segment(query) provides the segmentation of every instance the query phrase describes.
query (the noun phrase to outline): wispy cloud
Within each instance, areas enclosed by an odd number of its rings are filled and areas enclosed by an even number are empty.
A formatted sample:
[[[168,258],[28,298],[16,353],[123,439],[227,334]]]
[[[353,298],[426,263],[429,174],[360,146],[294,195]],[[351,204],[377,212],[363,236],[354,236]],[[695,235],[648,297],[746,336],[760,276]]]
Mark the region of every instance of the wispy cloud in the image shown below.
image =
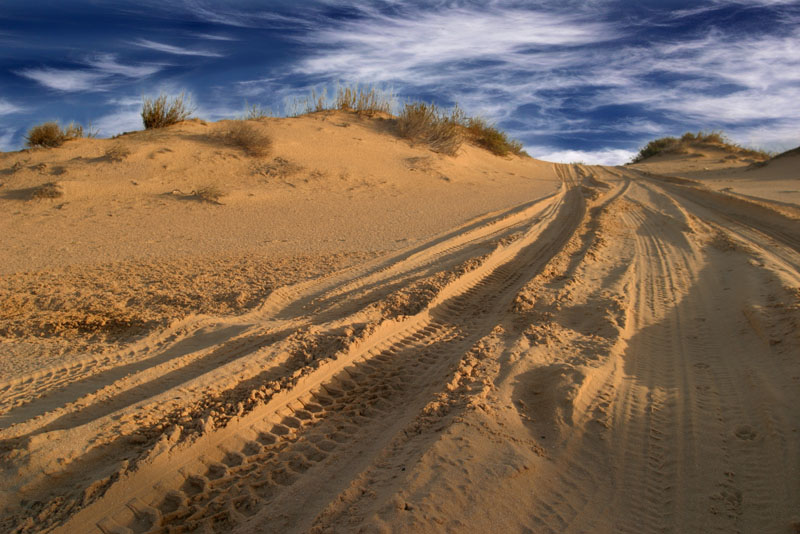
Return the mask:
[[[0,115],[7,115],[23,111],[23,108],[13,104],[7,100],[0,98]]]
[[[240,39],[233,37],[224,35],[203,33],[193,34],[197,37],[205,39],[221,41],[239,41]]]
[[[675,125],[686,124],[744,132],[753,122],[787,119],[800,123],[800,31],[789,24],[766,32],[743,35],[734,29],[707,23],[705,34],[681,34],[680,39],[654,35],[650,40],[629,37],[626,29],[610,20],[604,2],[591,2],[564,8],[539,6],[524,10],[517,1],[494,0],[487,9],[462,4],[442,3],[430,10],[398,4],[388,11],[358,3],[359,16],[330,25],[305,38],[320,51],[298,64],[295,72],[313,78],[392,83],[401,93],[435,95],[442,102],[457,101],[470,112],[483,114],[507,127],[513,135],[533,139],[545,132],[566,134],[575,128],[565,121],[578,121],[583,114],[596,134],[603,109],[617,106],[632,110],[630,124],[617,124],[629,143],[633,135],[643,142],[657,135],[674,134]],[[610,149],[606,152],[584,152],[609,161],[628,157],[629,152]],[[798,3],[780,0],[757,0],[751,5],[769,9]],[[727,5],[746,6],[743,0],[713,0],[702,9],[718,9]],[[669,120],[652,120],[656,113]],[[554,148],[549,154],[564,156]],[[697,15],[686,10],[681,16]]]
[[[92,92],[105,91],[118,82],[125,78],[142,78],[153,75],[162,69],[163,65],[152,64],[128,65],[118,62],[114,54],[98,54],[85,60],[84,64],[89,68],[66,69],[62,68],[40,67],[26,68],[16,71],[16,74],[35,81],[48,88],[66,92],[76,92],[83,91]]]
[[[105,89],[106,74],[89,70],[77,69],[60,69],[44,67],[42,68],[32,68],[22,69],[16,72],[19,75],[35,81],[44,86],[49,88],[67,92],[84,91],[101,91]]]
[[[139,39],[132,42],[135,46],[170,54],[194,56],[215,57],[223,57],[223,54],[214,51],[202,49],[195,49],[176,46],[144,39]]]
[[[108,74],[115,74],[133,78],[140,78],[150,76],[162,70],[163,64],[156,64],[126,65],[118,62],[115,55],[111,54],[99,54],[87,61],[87,64],[97,71]]]
[[[11,151],[16,149],[16,145],[13,141],[15,133],[15,131],[11,129],[0,129],[0,151]]]

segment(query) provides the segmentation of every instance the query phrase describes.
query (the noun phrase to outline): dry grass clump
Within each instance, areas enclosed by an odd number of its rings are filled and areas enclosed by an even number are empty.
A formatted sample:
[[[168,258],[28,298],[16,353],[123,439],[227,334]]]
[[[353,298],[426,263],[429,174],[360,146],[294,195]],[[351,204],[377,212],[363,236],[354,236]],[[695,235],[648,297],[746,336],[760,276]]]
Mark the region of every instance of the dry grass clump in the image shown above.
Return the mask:
[[[291,104],[290,116],[298,116],[310,113],[333,110],[351,112],[371,116],[381,113],[390,113],[394,103],[394,96],[391,90],[380,89],[374,86],[360,87],[356,84],[351,86],[345,85],[337,85],[336,97],[332,100],[328,99],[326,87],[320,93],[315,89],[311,90],[310,95],[301,100],[296,100]]]
[[[688,147],[710,146],[744,157],[750,157],[765,160],[771,156],[768,152],[743,147],[733,143],[720,131],[705,132],[701,131],[696,133],[688,132],[684,134],[679,138],[671,137],[661,138],[651,141],[640,150],[630,163],[638,163],[659,154],[689,154]]]
[[[70,123],[67,127],[62,129],[57,122],[48,122],[32,127],[29,131],[26,137],[26,144],[30,147],[44,147],[49,148],[61,146],[65,141],[84,137],[84,130],[81,125],[74,123]]]
[[[246,151],[248,155],[258,157],[264,156],[268,154],[271,146],[271,140],[269,136],[258,127],[245,121],[233,121],[230,127],[223,135],[225,141],[241,148]]]
[[[380,113],[390,113],[394,98],[391,91],[381,90],[373,86],[366,88],[361,88],[357,85],[353,86],[340,86],[337,87],[337,95],[335,105],[335,109],[343,111],[353,112],[370,116]]]
[[[268,108],[264,108],[257,104],[247,105],[249,104],[245,103],[245,107],[246,109],[245,113],[241,118],[241,120],[258,120],[272,117],[273,115],[272,111]]]
[[[221,189],[213,185],[205,186],[192,191],[192,195],[197,199],[201,201],[217,204],[221,204],[220,199],[224,197],[225,193]]]
[[[465,116],[462,110],[456,106],[452,110],[448,111],[439,108],[433,104],[416,102],[406,104],[396,120],[396,128],[399,135],[405,138],[425,142],[436,152],[454,155],[460,147],[464,139],[462,124],[465,122]]]
[[[123,161],[130,155],[131,151],[127,148],[119,144],[117,144],[107,149],[105,153],[105,157],[112,161],[117,162]]]
[[[496,155],[505,156],[512,153],[519,156],[527,156],[527,154],[523,149],[522,143],[515,140],[509,139],[506,133],[501,131],[481,118],[469,118],[466,123],[465,127],[468,136],[471,141]]]
[[[31,198],[39,200],[44,199],[53,199],[63,197],[63,191],[60,185],[54,182],[49,182],[33,188],[31,192]]]
[[[167,95],[163,93],[155,99],[149,98],[143,98],[143,106],[141,114],[145,129],[152,129],[166,127],[188,119],[193,111],[189,97],[183,93],[171,99]]]

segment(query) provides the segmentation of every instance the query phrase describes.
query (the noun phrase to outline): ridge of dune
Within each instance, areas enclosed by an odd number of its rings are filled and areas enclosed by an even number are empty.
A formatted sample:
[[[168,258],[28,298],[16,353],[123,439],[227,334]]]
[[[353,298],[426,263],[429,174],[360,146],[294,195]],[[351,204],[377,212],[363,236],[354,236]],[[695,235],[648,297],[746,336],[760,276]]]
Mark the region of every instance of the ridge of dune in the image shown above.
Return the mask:
[[[61,149],[0,154],[3,246],[12,252],[4,261],[0,400],[0,529],[17,534],[114,534],[315,532],[787,532],[800,528],[800,358],[800,227],[793,211],[769,199],[717,190],[702,177],[751,172],[747,162],[713,153],[687,158],[668,156],[625,167],[549,164],[526,158],[501,158],[469,145],[450,158],[394,137],[388,121],[339,112],[257,122],[272,136],[271,154],[255,158],[219,140],[226,123],[186,122],[166,130],[66,143]],[[63,197],[27,201],[33,187],[56,180]],[[219,203],[198,201],[196,192],[207,185],[225,189]],[[106,323],[127,334],[110,337]]]

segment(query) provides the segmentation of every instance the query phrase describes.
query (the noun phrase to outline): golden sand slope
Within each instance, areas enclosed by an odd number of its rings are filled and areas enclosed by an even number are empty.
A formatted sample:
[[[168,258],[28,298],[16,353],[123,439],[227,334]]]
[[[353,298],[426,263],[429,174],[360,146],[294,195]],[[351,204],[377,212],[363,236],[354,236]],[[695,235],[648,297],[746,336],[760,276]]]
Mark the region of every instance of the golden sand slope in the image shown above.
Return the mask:
[[[488,212],[510,207],[556,190],[559,182],[550,165],[529,159],[495,157],[482,150],[466,145],[457,159],[441,156],[397,138],[390,131],[390,121],[340,113],[320,113],[293,119],[268,119],[246,123],[272,137],[270,153],[258,158],[225,141],[225,132],[238,123],[189,121],[169,128],[132,133],[113,140],[87,139],[69,142],[60,148],[0,154],[0,298],[0,341],[5,355],[0,360],[0,376],[30,371],[92,353],[105,358],[109,352],[120,351],[131,338],[173,325],[196,314],[242,313],[255,306],[277,287],[323,275],[387,251],[405,249]],[[34,199],[38,188],[54,181],[62,197]],[[211,203],[195,193],[212,187],[225,195]]]
[[[15,532],[101,533],[208,532],[256,533],[269,532],[787,532],[800,526],[800,359],[800,230],[797,221],[763,204],[703,189],[685,180],[653,176],[636,169],[545,165],[534,162],[500,159],[469,150],[454,159],[435,160],[465,173],[514,164],[546,182],[555,171],[560,187],[521,192],[515,182],[491,183],[481,191],[512,189],[517,204],[338,272],[279,288],[245,314],[193,316],[178,329],[157,330],[107,361],[87,359],[43,372],[23,373],[1,384],[3,529]],[[419,201],[432,192],[417,183]]]

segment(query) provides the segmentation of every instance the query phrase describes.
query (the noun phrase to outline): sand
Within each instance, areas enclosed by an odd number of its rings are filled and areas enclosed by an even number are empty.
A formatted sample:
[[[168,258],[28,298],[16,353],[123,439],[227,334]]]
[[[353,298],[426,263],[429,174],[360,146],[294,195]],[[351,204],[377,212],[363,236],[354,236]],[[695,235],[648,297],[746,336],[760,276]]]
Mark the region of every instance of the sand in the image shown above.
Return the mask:
[[[773,175],[751,192],[716,186],[749,172],[776,173],[780,159],[752,172],[734,160],[694,171],[685,160],[651,161],[628,167],[555,165],[519,157],[501,158],[469,145],[452,158],[393,137],[390,120],[327,113],[257,123],[274,139],[270,155],[255,158],[218,140],[225,123],[188,122],[163,131],[130,134],[115,140],[80,140],[56,149],[0,155],[3,251],[0,404],[1,527],[10,532],[105,533],[184,532],[793,532],[800,524],[800,226],[789,198],[775,201]],[[62,198],[29,200],[32,189],[49,180],[61,183]],[[226,189],[220,204],[200,201],[190,193],[208,184]],[[115,143],[130,154],[118,162],[104,155]]]

